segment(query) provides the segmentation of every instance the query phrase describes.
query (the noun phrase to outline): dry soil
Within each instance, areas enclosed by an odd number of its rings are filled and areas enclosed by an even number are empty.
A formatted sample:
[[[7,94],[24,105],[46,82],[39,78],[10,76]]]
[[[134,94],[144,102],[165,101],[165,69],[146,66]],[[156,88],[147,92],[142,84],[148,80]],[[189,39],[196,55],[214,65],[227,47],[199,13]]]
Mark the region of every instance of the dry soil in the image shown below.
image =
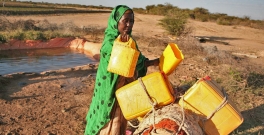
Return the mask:
[[[22,134],[29,135],[43,134],[48,135],[58,134],[65,135],[79,135],[83,134],[86,122],[85,117],[88,110],[93,92],[94,83],[97,65],[93,65],[87,63],[87,65],[54,71],[49,71],[41,73],[18,73],[0,78],[5,87],[0,90],[0,135]],[[208,37],[210,41],[199,44],[203,46],[217,46],[218,49],[227,51],[243,57],[249,57],[250,64],[264,67],[264,31],[241,26],[223,26],[208,22],[201,22],[190,20],[187,24],[194,29],[192,36],[197,37]],[[59,24],[67,22],[72,22],[80,27],[87,26],[96,26],[104,28],[107,26],[107,21],[109,14],[105,13],[103,14],[100,13],[96,14],[75,14],[47,16],[26,16],[6,17],[10,20],[26,19],[41,20],[46,19],[50,22]],[[156,38],[168,38],[169,36],[157,23],[163,16],[135,14],[135,23],[133,33],[135,35]],[[186,58],[180,67],[178,67],[177,72],[172,78],[192,78],[194,72],[199,72],[198,77],[201,77],[212,72],[217,72],[225,67],[222,65],[212,67],[194,60]],[[258,126],[244,129],[244,133],[259,133],[264,134],[263,129],[263,116],[257,118],[253,115],[255,111],[263,112],[263,95],[254,97],[256,102],[250,104],[252,107],[244,107],[237,104],[243,113],[245,119],[255,119],[259,122]],[[160,57],[152,54],[146,49],[141,52],[149,58]],[[150,72],[155,71],[157,68],[150,68]],[[140,48],[143,48],[144,44],[139,44]],[[89,34],[85,38],[90,39]],[[169,37],[176,39],[181,37]],[[229,43],[223,45],[221,42]],[[148,45],[148,40],[144,42]],[[254,110],[255,107],[259,109]]]

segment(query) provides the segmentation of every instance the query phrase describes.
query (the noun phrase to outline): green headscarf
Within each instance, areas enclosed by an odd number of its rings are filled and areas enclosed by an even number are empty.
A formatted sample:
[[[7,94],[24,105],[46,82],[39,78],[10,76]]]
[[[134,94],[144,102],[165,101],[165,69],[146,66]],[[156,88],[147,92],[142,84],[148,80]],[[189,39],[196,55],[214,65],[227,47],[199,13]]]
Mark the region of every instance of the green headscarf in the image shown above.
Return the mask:
[[[100,52],[100,61],[96,77],[94,92],[91,104],[89,108],[89,111],[86,117],[87,123],[85,131],[85,135],[96,135],[100,130],[103,127],[110,121],[111,117],[110,115],[116,99],[115,94],[116,89],[115,88],[119,75],[107,71],[108,62],[110,58],[114,40],[117,38],[120,33],[118,31],[118,23],[120,19],[127,10],[133,10],[128,7],[124,5],[119,5],[113,9],[110,16],[108,20],[108,25],[106,29],[103,43]],[[147,70],[144,64],[146,57],[140,53],[137,64],[136,69],[138,73],[138,77],[142,77],[146,75]],[[136,46],[138,50],[138,46],[136,45]],[[130,35],[131,37],[131,32]]]

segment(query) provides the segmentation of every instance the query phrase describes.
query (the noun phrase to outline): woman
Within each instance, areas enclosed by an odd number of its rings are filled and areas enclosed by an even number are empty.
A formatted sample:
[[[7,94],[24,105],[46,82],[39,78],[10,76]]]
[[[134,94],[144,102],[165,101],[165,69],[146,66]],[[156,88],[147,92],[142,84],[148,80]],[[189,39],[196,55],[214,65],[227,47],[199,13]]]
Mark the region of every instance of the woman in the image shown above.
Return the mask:
[[[131,37],[132,29],[134,22],[134,14],[132,10],[128,7],[124,5],[119,5],[113,9],[110,16],[108,20],[108,25],[105,31],[105,35],[103,43],[100,52],[100,61],[99,66],[97,71],[96,80],[92,102],[90,106],[89,111],[86,117],[87,123],[85,131],[85,135],[94,135],[98,134],[103,135],[121,135],[125,134],[126,126],[127,122],[123,116],[115,97],[115,91],[124,85],[133,81],[139,77],[145,76],[147,71],[147,67],[153,65],[157,66],[159,63],[159,59],[149,60],[144,56],[140,53],[137,64],[135,74],[133,78],[126,78],[117,74],[112,73],[107,71],[108,64],[111,54],[113,44],[115,39],[120,35],[121,41],[126,42]]]

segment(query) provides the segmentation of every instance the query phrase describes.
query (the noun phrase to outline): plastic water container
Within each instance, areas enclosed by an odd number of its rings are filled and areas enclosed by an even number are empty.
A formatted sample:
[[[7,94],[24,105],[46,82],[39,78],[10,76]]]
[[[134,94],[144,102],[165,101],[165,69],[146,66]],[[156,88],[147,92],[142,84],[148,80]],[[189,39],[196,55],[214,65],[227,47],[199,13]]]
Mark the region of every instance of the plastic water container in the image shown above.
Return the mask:
[[[122,112],[124,116],[127,120],[136,119],[134,118],[142,117],[149,112],[152,108],[153,107],[149,97],[151,97],[151,100],[156,102],[157,103],[157,107],[160,107],[171,103],[175,100],[174,99],[173,93],[174,95],[173,89],[166,75],[160,72],[154,72],[142,77],[142,81],[147,91],[147,93],[144,89],[139,80],[137,80],[122,87],[118,89],[115,93],[118,102],[120,106]]]
[[[198,115],[199,115],[201,119],[199,123],[200,125],[208,135],[226,135],[230,133],[240,125],[242,124],[243,120],[243,118],[239,111],[233,103],[227,96],[225,93],[224,89],[221,87],[214,81],[208,76],[204,77],[206,78],[201,79],[197,82],[184,94],[183,98],[180,99],[179,104],[185,108],[186,109],[194,112]],[[227,97],[227,100],[225,100],[225,97]]]
[[[123,42],[119,39],[121,38],[119,36],[114,42],[110,58],[109,63],[107,69],[108,71],[114,73],[127,77],[133,77],[134,75],[135,70],[137,62],[140,52],[136,49],[136,45],[134,40],[131,37],[128,42]]]
[[[166,75],[170,75],[176,68],[184,58],[184,57],[181,51],[176,44],[172,43],[169,43],[165,49],[160,57],[160,61],[159,66],[160,70],[164,72]]]

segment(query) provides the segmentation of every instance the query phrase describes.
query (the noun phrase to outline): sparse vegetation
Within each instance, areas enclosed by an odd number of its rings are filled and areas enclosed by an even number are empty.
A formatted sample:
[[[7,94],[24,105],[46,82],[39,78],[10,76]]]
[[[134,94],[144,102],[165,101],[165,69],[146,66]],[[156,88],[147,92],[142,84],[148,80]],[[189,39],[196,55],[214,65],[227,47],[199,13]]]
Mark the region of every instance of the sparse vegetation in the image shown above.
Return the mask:
[[[114,8],[111,7],[96,6],[90,5],[68,4],[51,3],[45,2],[33,2],[29,1],[21,2],[23,1],[18,1],[4,0],[6,1],[1,0],[2,5],[0,8],[2,12],[0,14],[5,15],[26,15],[45,14],[55,14],[74,13],[100,13],[111,12],[109,11]]]
[[[78,27],[74,24],[70,22],[63,23],[58,25],[59,24],[54,24],[50,23],[46,20],[41,21],[31,20],[18,20],[13,22],[9,22],[8,20],[1,16],[0,21],[0,42],[4,43],[8,42],[10,39],[27,40],[47,40],[58,37],[81,37],[88,34],[92,35],[94,34],[103,33],[105,29],[98,29],[94,26],[88,26],[81,28]]]
[[[147,14],[164,15],[164,19],[160,20],[160,25],[170,33],[170,34],[179,36],[186,33],[190,32],[190,28],[186,28],[185,24],[188,18],[204,22],[208,21],[215,22],[220,25],[239,25],[246,26],[259,29],[264,29],[264,22],[259,20],[251,20],[249,16],[246,16],[242,18],[231,16],[226,15],[228,14],[215,13],[211,13],[206,9],[199,7],[192,9],[194,10],[186,9],[181,9],[169,3],[164,4],[152,5],[146,6],[146,9],[140,8],[134,8],[135,12]],[[69,4],[64,4],[41,2],[33,2],[5,1],[4,7],[0,7],[2,11],[1,14],[5,16],[8,15],[24,15],[47,14],[53,14],[76,13],[86,13],[109,12],[113,7],[94,6],[90,5],[86,6],[87,5]],[[1,34],[0,38],[1,42],[6,42],[8,38],[8,36]],[[68,34],[61,34],[62,37],[67,36],[71,36]],[[29,39],[34,39],[33,37]]]
[[[226,15],[228,14],[216,13],[211,13],[206,9],[199,7],[192,9],[194,10],[186,9],[181,9],[168,3],[167,3],[163,5],[162,4],[146,6],[145,13],[141,8],[140,13],[142,13],[151,14],[169,16],[171,14],[170,11],[172,10],[177,11],[183,14],[187,14],[188,16],[188,18],[204,22],[211,21],[209,22],[214,22],[220,25],[238,25],[250,27],[258,29],[264,29],[264,22],[260,20],[251,20],[249,16],[245,16],[241,18],[240,17],[230,16]],[[135,11],[140,11],[136,9]]]

